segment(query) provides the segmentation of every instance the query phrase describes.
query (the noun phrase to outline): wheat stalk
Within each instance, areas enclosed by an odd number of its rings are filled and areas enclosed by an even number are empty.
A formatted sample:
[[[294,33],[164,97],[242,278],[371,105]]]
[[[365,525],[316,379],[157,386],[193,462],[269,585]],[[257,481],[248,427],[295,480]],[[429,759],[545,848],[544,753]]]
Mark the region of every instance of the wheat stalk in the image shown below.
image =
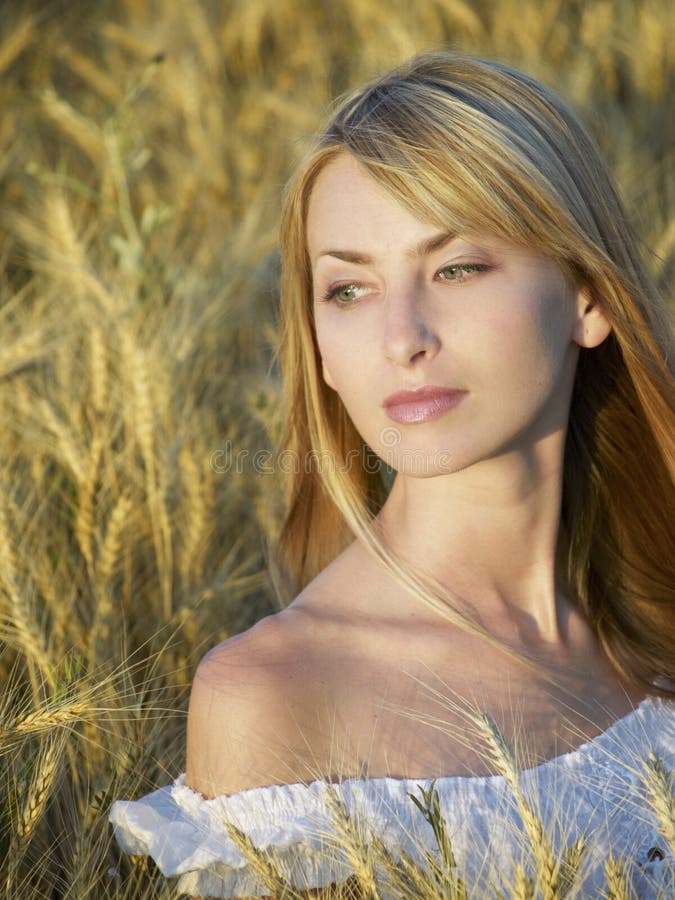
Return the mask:
[[[82,460],[82,455],[68,426],[56,413],[51,403],[45,397],[41,397],[36,400],[38,413],[48,431],[56,438],[60,459],[72,473],[78,485],[86,480],[86,470]]]
[[[78,486],[78,502],[74,527],[75,534],[81,551],[86,561],[90,576],[93,576],[94,570],[93,540],[94,534],[94,502],[98,480],[98,474],[104,441],[102,431],[99,427],[95,427],[89,450],[89,456],[86,466],[84,479]]]
[[[139,60],[147,61],[163,48],[154,41],[152,43],[145,39],[137,29],[129,28],[112,21],[103,21],[101,25],[101,33],[110,43],[114,44],[135,55]]]
[[[527,873],[522,863],[515,866],[511,895],[512,900],[534,900],[535,895],[534,884],[533,880]]]
[[[206,531],[207,519],[207,505],[199,471],[193,455],[188,448],[183,447],[179,455],[179,462],[187,500],[187,524],[179,553],[179,569],[184,585],[189,583],[191,575],[199,570],[202,541]]]
[[[43,813],[53,785],[64,743],[62,735],[57,737],[52,734],[47,738],[35,763],[34,774],[26,793],[25,799],[20,808],[17,825],[17,832],[21,840],[28,841]]]
[[[442,894],[450,900],[466,900],[466,891],[463,880],[457,876],[456,862],[450,838],[447,832],[446,822],[440,811],[440,802],[438,792],[433,781],[428,789],[424,789],[422,785],[418,785],[422,798],[421,800],[411,794],[407,795],[423,815],[426,821],[431,825],[437,846],[440,852],[442,864],[440,865],[434,860],[427,856],[434,880],[441,886]]]
[[[164,619],[168,621],[171,614],[172,573],[173,557],[171,529],[164,496],[158,482],[155,449],[155,419],[151,398],[149,368],[144,352],[132,335],[129,326],[123,326],[121,330],[121,345],[124,362],[129,375],[129,379],[133,397],[133,407],[136,436],[145,466],[146,488],[153,529],[153,539],[162,589]]]
[[[57,588],[55,584],[55,572],[51,562],[46,554],[39,554],[35,561],[34,577],[38,593],[52,617],[52,625],[50,637],[55,646],[60,648],[64,644],[70,617],[71,623],[73,616],[69,616],[70,604],[64,601],[64,596]]]
[[[629,886],[625,868],[622,862],[615,857],[611,851],[609,856],[605,863],[604,868],[607,890],[605,894],[606,900],[634,900],[631,890],[629,893]]]
[[[132,506],[131,498],[123,494],[117,500],[109,519],[97,566],[100,587],[98,593],[94,619],[89,641],[89,660],[105,660],[111,636],[111,625],[114,607],[112,581],[115,574],[122,546],[122,537],[128,523]]]
[[[41,326],[16,336],[6,347],[0,347],[0,381],[7,379],[27,368],[43,361],[45,357],[45,345],[46,335],[45,328]]]
[[[12,543],[9,536],[9,531],[6,520],[5,505],[0,502],[0,578],[4,581],[6,585],[16,585],[18,579],[18,575],[16,559]],[[4,495],[4,484],[0,488],[1,493],[0,496]]]
[[[650,753],[644,764],[645,782],[647,793],[659,825],[659,831],[665,838],[670,848],[671,852],[675,853],[675,798],[674,794],[675,780],[675,773],[668,772],[662,761],[654,753]]]
[[[91,87],[102,97],[109,101],[112,106],[116,106],[123,100],[123,91],[118,81],[113,78],[100,68],[88,57],[76,50],[71,46],[61,47],[58,53],[59,57],[65,61],[70,69]]]
[[[553,846],[544,828],[543,824],[523,795],[520,787],[519,774],[514,752],[502,735],[491,716],[485,713],[475,714],[474,720],[485,742],[490,757],[507,782],[513,794],[530,843],[536,866],[539,886],[544,900],[555,900],[558,894],[558,882],[561,865],[556,860]]]
[[[108,394],[107,347],[102,328],[96,324],[91,327],[89,334],[89,352],[91,395],[91,406],[98,414],[102,414],[106,409],[106,402]]]
[[[377,884],[373,855],[369,852],[363,836],[348,811],[344,802],[330,784],[326,783],[325,788],[326,806],[331,813],[339,841],[339,848],[344,854],[348,864],[352,870],[362,896],[365,900],[378,900],[380,894]]]
[[[566,896],[572,889],[583,859],[587,849],[587,839],[584,834],[573,841],[564,851],[560,864],[558,875],[558,893],[561,898]]]
[[[123,531],[127,525],[133,504],[131,498],[126,495],[122,495],[117,500],[108,522],[98,561],[98,573],[102,583],[108,583],[113,577],[120,554]]]
[[[70,207],[62,189],[52,189],[45,192],[45,200],[43,221],[46,229],[52,240],[52,258],[58,257],[61,264],[76,273],[86,268],[87,260],[82,243],[77,233],[72,217]],[[75,287],[79,284],[76,276],[72,282]]]
[[[36,23],[36,17],[32,15],[28,15],[21,19],[18,24],[14,25],[7,38],[0,47],[0,76],[10,67],[23,51],[30,43],[34,36]]]
[[[252,870],[261,880],[267,889],[271,891],[275,898],[284,898],[284,900],[302,900],[302,895],[293,889],[279,873],[279,867],[278,854],[274,849],[266,851],[259,850],[245,833],[229,822],[225,821],[224,826],[229,836],[249,864]]]
[[[6,744],[12,737],[34,735],[59,727],[73,725],[92,712],[92,705],[88,700],[80,698],[76,700],[56,706],[46,705],[31,712],[17,716],[12,720],[5,722],[0,722],[0,745]]]
[[[387,892],[392,893],[396,896],[426,900],[439,897],[437,882],[412,860],[407,855],[400,853],[396,859],[378,835],[373,835],[373,847],[379,859],[383,861],[387,879]]]
[[[15,555],[6,518],[5,508],[0,497],[0,599],[4,596],[8,605],[8,620],[15,631],[19,645],[25,653],[34,700],[37,704],[42,696],[37,677],[32,662],[37,664],[44,678],[53,686],[53,678],[49,661],[45,650],[43,637],[37,627],[30,609],[18,584],[18,573]]]
[[[99,163],[105,158],[105,146],[99,129],[88,119],[75,110],[69,103],[58,96],[52,87],[42,89],[42,107],[47,117],[62,130],[65,135],[76,143],[90,158],[95,163]]]

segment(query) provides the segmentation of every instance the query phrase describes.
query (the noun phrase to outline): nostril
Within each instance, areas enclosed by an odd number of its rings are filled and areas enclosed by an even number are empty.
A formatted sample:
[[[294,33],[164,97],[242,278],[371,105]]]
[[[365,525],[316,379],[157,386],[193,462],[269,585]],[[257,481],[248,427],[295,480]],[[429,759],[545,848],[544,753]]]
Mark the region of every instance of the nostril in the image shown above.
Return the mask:
[[[408,319],[407,321],[390,322],[384,336],[385,352],[387,357],[392,361],[402,365],[408,365],[434,355],[441,345],[438,336],[424,323],[419,320]]]

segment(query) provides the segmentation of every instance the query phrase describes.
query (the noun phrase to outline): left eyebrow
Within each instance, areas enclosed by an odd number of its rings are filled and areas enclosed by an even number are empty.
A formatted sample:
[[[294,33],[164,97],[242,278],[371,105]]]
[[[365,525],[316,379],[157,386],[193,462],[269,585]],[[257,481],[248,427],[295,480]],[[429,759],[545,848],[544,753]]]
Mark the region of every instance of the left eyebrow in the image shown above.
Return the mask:
[[[407,255],[416,258],[426,256],[442,248],[457,237],[453,232],[442,232],[425,239],[407,251]],[[373,263],[373,257],[364,254],[356,251],[336,249],[327,249],[319,252],[316,256],[314,262],[324,256],[331,256],[341,260],[360,265],[369,265]]]
[[[415,257],[425,256],[442,248],[458,236],[452,232],[443,232],[422,241],[407,254]]]

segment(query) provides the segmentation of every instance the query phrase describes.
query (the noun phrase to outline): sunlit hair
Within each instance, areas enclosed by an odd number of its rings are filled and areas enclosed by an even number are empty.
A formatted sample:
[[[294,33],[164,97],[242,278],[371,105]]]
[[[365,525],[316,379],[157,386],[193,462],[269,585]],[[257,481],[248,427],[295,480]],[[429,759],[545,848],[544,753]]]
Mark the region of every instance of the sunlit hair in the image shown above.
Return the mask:
[[[368,452],[336,393],[324,383],[313,321],[312,279],[306,246],[305,222],[309,197],[318,174],[338,154],[349,152],[389,194],[420,220],[454,233],[485,231],[553,258],[601,305],[613,329],[608,338],[593,349],[580,348],[564,456],[561,537],[570,591],[619,671],[633,683],[649,686],[658,675],[675,682],[675,595],[673,529],[675,449],[672,331],[667,308],[649,278],[613,181],[591,138],[561,99],[534,79],[502,63],[441,53],[421,55],[352,93],[338,105],[287,188],[280,233],[283,268],[280,347],[286,420],[282,446],[301,462],[288,482],[287,513],[279,544],[279,557],[298,591],[357,537],[419,598],[476,634],[482,630],[462,612],[462,604],[421,572],[413,572],[385,548],[373,520],[387,493],[375,466],[344,464],[347,459],[364,461]],[[313,456],[321,463],[308,469],[304,462]]]

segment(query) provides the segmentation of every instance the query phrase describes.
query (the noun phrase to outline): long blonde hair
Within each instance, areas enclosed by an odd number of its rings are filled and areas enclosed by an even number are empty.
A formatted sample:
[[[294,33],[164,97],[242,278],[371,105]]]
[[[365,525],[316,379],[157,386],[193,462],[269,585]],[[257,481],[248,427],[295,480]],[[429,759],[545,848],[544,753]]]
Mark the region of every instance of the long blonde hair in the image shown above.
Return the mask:
[[[288,480],[287,511],[277,553],[297,592],[357,537],[420,599],[469,630],[487,636],[431,578],[404,565],[381,541],[374,519],[387,494],[378,467],[365,464],[369,453],[337,394],[323,382],[312,312],[312,282],[306,247],[305,222],[309,197],[318,173],[339,153],[351,153],[380,185],[419,219],[453,232],[486,231],[555,259],[601,305],[613,331],[596,349],[580,348],[564,455],[561,526],[569,589],[615,666],[629,681],[650,688],[658,675],[675,683],[675,613],[672,518],[675,489],[673,339],[668,309],[649,278],[613,181],[591,138],[561,99],[533,78],[498,62],[439,53],[421,55],[342,99],[287,187],[281,225],[282,283],[280,355],[284,385],[285,428],[281,447],[297,462]]]

